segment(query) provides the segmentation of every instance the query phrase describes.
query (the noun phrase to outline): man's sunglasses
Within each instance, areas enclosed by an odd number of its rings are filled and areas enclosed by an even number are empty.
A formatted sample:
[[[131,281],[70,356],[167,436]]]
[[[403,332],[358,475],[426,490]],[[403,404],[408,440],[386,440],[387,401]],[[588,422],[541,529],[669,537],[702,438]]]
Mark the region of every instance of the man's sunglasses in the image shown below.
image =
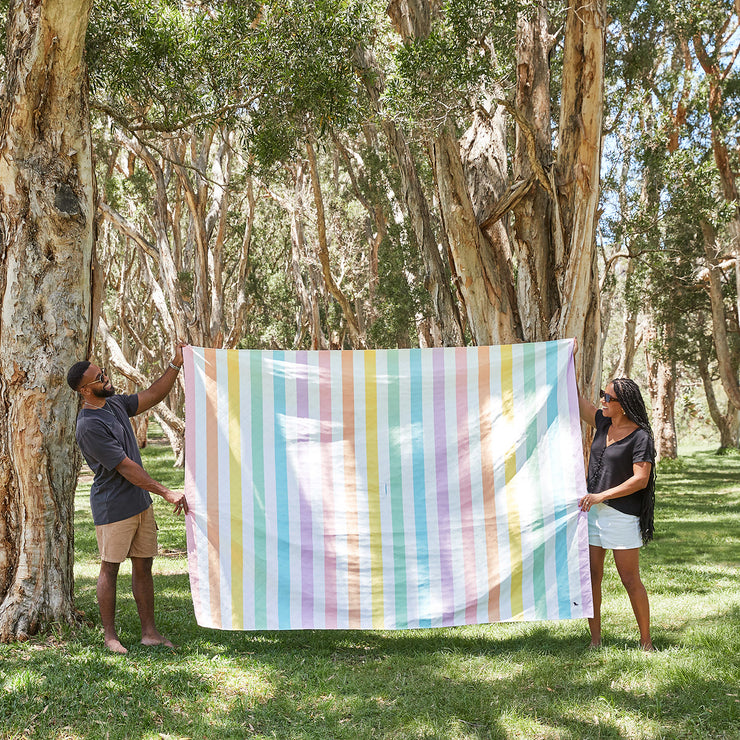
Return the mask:
[[[615,396],[612,395],[608,393],[603,390],[600,390],[600,397],[603,398],[606,403],[610,403],[611,401],[615,401],[619,402],[619,399]]]
[[[86,383],[81,386],[79,386],[78,390],[92,384],[100,382],[100,383],[104,383],[104,379],[108,377],[104,369],[101,369],[101,372],[97,375],[95,379]]]

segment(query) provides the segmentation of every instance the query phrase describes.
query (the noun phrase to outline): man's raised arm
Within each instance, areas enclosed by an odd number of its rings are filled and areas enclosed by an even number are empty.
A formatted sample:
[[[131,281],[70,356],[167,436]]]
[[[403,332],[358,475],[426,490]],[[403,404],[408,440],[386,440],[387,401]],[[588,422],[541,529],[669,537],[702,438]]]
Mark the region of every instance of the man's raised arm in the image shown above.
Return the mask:
[[[167,396],[175,382],[178,374],[183,364],[182,348],[188,343],[179,340],[176,345],[175,354],[172,360],[162,376],[158,379],[147,389],[137,394],[138,400],[137,415],[151,408],[161,401]]]

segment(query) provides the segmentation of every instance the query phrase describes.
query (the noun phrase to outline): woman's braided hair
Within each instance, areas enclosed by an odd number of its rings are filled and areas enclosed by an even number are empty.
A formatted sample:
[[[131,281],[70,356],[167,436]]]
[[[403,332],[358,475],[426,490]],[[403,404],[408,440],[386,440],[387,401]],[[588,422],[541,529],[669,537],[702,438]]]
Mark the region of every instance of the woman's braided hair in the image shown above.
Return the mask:
[[[641,508],[640,519],[640,530],[644,544],[653,539],[654,530],[655,480],[655,455],[656,451],[653,433],[648,417],[644,401],[638,386],[633,380],[626,378],[616,378],[611,381],[618,400],[627,417],[641,428],[647,432],[650,438],[652,456],[653,456],[649,481],[644,491]]]

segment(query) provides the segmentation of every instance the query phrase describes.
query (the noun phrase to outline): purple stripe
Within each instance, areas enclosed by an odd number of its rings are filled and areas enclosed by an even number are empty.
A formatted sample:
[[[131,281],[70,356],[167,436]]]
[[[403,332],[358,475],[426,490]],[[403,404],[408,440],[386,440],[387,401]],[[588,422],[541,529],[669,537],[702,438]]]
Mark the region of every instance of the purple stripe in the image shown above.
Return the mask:
[[[306,458],[305,448],[310,439],[306,431],[298,434],[298,458],[301,462],[301,469],[297,471],[299,496],[301,552],[301,599],[302,613],[300,623],[301,628],[313,628],[315,623],[314,612],[313,533],[312,511],[309,496],[302,475],[310,463]],[[296,352],[296,379],[297,415],[299,421],[309,419],[308,396],[308,353],[304,350]]]
[[[450,626],[454,624],[454,600],[449,508],[446,424],[445,393],[445,348],[433,348],[433,401],[435,428],[434,442],[437,497],[437,509],[440,555],[442,601],[442,626]]]
[[[319,381],[321,432],[321,478],[323,509],[324,584],[324,593],[325,629],[338,629],[337,574],[337,567],[335,509],[333,493],[335,485],[333,477],[332,442],[332,398],[331,355],[329,351],[320,351],[318,355],[319,359]]]

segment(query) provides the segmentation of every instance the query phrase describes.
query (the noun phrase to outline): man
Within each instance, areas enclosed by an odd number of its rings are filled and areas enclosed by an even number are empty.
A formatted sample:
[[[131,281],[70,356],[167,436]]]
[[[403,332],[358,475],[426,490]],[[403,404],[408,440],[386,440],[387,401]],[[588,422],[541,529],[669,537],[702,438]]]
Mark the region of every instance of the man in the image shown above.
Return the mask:
[[[82,396],[83,404],[77,418],[76,437],[79,446],[94,475],[90,500],[101,559],[101,567],[97,585],[97,595],[106,647],[116,653],[124,654],[128,651],[120,642],[115,626],[116,584],[120,563],[130,556],[132,565],[132,587],[141,625],[141,644],[175,646],[158,632],[154,618],[153,558],[157,551],[157,531],[149,492],[159,495],[174,506],[175,513],[187,513],[188,506],[184,495],[170,490],[150,477],[142,467],[140,453],[129,417],[145,412],[166,397],[172,387],[183,364],[182,349],[184,343],[178,341],[174,357],[164,374],[146,390],[132,395],[117,395],[105,371],[88,361],[78,362],[68,370],[67,381],[71,388]]]

